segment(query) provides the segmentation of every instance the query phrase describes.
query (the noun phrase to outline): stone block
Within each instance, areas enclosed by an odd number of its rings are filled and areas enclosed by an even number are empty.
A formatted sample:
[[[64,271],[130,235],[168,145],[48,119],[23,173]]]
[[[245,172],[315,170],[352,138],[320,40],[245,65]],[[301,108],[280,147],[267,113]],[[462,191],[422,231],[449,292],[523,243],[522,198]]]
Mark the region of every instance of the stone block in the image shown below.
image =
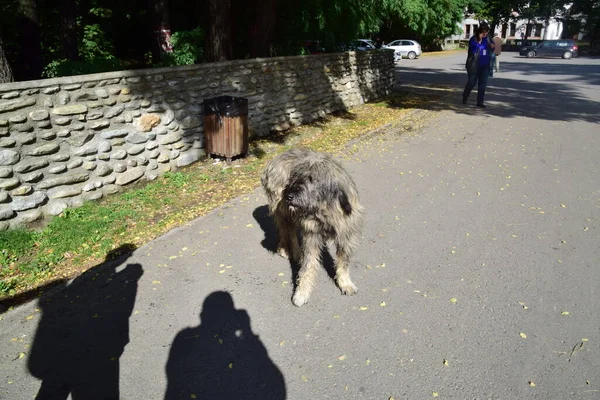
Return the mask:
[[[66,187],[64,188],[55,188],[48,191],[48,197],[51,199],[58,199],[72,197],[80,195],[82,192],[81,188],[75,187]]]
[[[119,138],[127,136],[130,132],[130,130],[128,129],[119,129],[115,130],[104,131],[99,135],[104,139],[108,139]]]
[[[74,115],[87,113],[88,109],[89,108],[85,105],[81,104],[75,104],[71,105],[67,105],[60,107],[54,108],[52,111],[53,114],[58,115]]]
[[[43,109],[41,109],[29,113],[29,117],[34,121],[40,121],[45,120],[49,118],[49,112]]]
[[[17,187],[21,184],[19,178],[15,177],[11,178],[0,179],[0,189],[6,190],[10,190],[13,189]]]
[[[37,157],[52,154],[57,152],[60,150],[60,146],[58,144],[54,143],[49,143],[44,145],[34,148],[28,152],[26,154]]]
[[[180,140],[181,140],[182,135],[178,132],[174,132],[163,136],[158,137],[157,142],[161,145],[165,145],[174,143]]]
[[[14,198],[11,204],[11,208],[15,211],[22,211],[30,209],[35,208],[44,203],[47,199],[47,194],[38,191],[33,193],[32,195],[26,196],[21,196]]]
[[[5,112],[11,111],[31,106],[36,104],[36,100],[33,98],[25,98],[27,99],[22,99],[6,101],[0,101],[0,113]]]
[[[20,158],[20,154],[18,152],[11,150],[0,150],[0,166],[6,166],[13,165],[19,162]]]
[[[39,183],[37,187],[39,189],[49,189],[58,186],[66,185],[70,185],[87,181],[89,178],[89,173],[77,173],[75,174],[52,178],[47,179]]]
[[[0,167],[0,178],[8,178],[13,176],[13,172],[11,167]]]
[[[8,148],[13,147],[16,145],[16,141],[14,139],[10,138],[0,138],[0,148]]]
[[[0,206],[0,221],[4,221],[15,217],[16,216],[16,212],[10,208],[5,206]]]
[[[155,114],[143,114],[137,121],[136,126],[140,131],[145,132],[149,132],[161,122],[161,118]]]

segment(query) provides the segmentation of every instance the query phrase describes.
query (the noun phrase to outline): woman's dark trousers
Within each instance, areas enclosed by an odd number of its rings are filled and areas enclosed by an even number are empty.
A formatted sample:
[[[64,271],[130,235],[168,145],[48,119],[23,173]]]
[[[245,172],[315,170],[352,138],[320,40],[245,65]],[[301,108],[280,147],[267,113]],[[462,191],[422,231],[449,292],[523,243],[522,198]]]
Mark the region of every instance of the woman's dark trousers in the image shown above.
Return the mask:
[[[468,81],[465,87],[463,94],[463,103],[466,103],[470,93],[477,83],[478,85],[477,105],[483,105],[484,101],[485,92],[490,68],[488,64],[484,66],[479,66],[478,71],[472,74],[468,74]]]

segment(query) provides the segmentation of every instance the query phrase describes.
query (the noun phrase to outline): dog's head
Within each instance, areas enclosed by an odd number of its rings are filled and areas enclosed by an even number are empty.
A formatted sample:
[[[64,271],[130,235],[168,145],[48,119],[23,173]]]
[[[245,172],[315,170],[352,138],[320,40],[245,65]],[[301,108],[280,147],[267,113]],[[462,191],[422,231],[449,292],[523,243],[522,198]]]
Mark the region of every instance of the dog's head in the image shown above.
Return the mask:
[[[333,206],[338,204],[343,213],[348,216],[352,213],[352,207],[348,195],[337,183],[330,180],[323,181],[314,179],[310,174],[306,176],[293,176],[289,183],[284,190],[283,196],[292,213],[303,214],[301,215],[315,214],[323,204]]]

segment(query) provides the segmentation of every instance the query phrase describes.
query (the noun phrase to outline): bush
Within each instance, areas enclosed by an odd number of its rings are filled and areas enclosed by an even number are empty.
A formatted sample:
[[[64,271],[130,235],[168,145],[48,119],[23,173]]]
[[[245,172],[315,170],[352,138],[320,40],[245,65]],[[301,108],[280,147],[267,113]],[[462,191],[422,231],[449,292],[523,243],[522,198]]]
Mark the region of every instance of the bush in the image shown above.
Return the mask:
[[[171,41],[174,51],[171,53],[165,53],[161,56],[161,60],[156,65],[161,66],[191,65],[203,61],[204,57],[203,45],[204,43],[204,31],[199,27],[192,30],[176,32],[172,34]]]
[[[47,65],[42,73],[42,77],[46,78],[97,73],[103,72],[116,71],[123,69],[121,61],[115,58],[103,59],[99,58],[95,59],[80,61],[74,61],[66,59],[54,60]]]

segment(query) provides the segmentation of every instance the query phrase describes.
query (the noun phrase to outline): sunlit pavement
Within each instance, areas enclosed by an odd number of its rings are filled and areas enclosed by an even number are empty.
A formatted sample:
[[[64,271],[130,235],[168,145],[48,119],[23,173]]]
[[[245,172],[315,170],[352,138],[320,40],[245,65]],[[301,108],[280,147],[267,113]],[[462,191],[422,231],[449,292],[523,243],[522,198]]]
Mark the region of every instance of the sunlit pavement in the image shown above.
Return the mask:
[[[31,303],[6,313],[0,322],[2,367],[0,399],[32,399],[41,387],[55,394],[70,390],[84,398],[161,399],[217,398],[360,399],[539,399],[594,398],[600,394],[599,267],[600,173],[598,163],[600,108],[600,59],[525,59],[506,52],[501,57],[501,72],[489,80],[485,111],[475,107],[475,90],[467,106],[460,102],[466,54],[402,60],[397,67],[398,91],[447,89],[448,96],[428,108],[410,130],[410,120],[357,144],[343,161],[355,179],[368,215],[361,246],[353,259],[352,278],[361,291],[354,297],[343,297],[324,269],[309,303],[300,309],[293,306],[290,262],[271,253],[276,242],[273,224],[266,214],[265,199],[260,190],[241,197],[214,212],[160,238],[113,265],[96,268],[48,302]],[[324,264],[331,269],[331,255],[324,255]]]

